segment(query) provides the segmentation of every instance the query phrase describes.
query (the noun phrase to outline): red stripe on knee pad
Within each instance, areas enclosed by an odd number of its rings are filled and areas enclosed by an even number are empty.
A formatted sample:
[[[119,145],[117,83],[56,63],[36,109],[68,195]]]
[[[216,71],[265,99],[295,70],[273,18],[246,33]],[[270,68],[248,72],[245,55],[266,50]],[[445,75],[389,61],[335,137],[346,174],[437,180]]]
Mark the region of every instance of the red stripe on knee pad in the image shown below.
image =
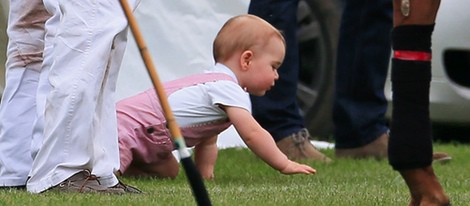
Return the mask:
[[[413,51],[397,50],[399,51],[394,51],[393,56],[396,59],[404,60],[409,61],[431,61],[432,57],[432,54],[429,52],[417,51]]]

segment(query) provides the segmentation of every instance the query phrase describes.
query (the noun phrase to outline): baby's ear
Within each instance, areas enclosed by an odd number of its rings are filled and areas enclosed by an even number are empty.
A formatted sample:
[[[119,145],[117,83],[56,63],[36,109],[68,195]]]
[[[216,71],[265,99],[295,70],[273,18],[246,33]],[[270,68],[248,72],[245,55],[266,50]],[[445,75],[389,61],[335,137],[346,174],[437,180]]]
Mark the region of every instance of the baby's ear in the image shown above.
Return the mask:
[[[248,50],[244,51],[241,55],[240,62],[242,66],[243,71],[244,70],[248,69],[248,68],[250,65],[253,58],[253,52],[251,50]]]

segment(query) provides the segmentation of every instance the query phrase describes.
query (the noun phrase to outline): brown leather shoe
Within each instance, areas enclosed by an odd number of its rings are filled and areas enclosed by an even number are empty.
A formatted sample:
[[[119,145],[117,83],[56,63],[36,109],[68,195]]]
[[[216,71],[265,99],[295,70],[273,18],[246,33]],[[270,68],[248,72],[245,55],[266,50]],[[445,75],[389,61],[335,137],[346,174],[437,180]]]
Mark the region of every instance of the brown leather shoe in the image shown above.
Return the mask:
[[[442,163],[440,164],[448,163],[452,158],[448,153],[442,152],[434,152],[433,155],[433,163]]]
[[[126,192],[121,188],[109,188],[101,185],[96,176],[91,174],[89,170],[83,170],[73,175],[59,184],[49,189],[48,191],[68,192],[87,193],[98,193],[119,194],[123,194]]]
[[[303,159],[314,160],[322,162],[327,163],[331,162],[332,160],[319,151],[311,144],[310,140],[310,135],[307,129],[305,128],[298,132],[284,138],[276,143],[278,147],[289,159],[294,161]]]
[[[138,194],[142,194],[143,192],[137,188],[123,183],[123,182],[119,180],[118,184],[116,184],[116,185],[109,188],[119,188],[125,190],[123,191],[127,193]]]
[[[356,148],[344,149],[335,149],[335,153],[336,157],[343,158],[363,159],[368,158],[382,159],[387,158],[388,151],[387,150],[389,137],[387,133],[384,133],[378,138],[372,142],[364,146]],[[444,152],[434,152],[432,158],[434,163],[445,163],[449,162],[452,158],[450,155]]]
[[[389,135],[385,133],[372,142],[368,144],[361,147],[356,148],[340,149],[336,148],[335,153],[336,157],[343,158],[349,158],[362,159],[369,158],[382,159],[387,158],[387,154]]]

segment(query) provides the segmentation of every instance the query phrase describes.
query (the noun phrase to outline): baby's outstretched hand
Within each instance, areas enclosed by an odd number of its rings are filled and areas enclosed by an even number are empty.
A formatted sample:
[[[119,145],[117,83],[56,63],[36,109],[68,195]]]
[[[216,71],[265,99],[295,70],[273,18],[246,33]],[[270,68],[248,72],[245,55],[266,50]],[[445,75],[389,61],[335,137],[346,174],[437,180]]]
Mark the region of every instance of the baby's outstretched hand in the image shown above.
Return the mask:
[[[307,165],[296,163],[298,162],[290,161],[289,159],[289,163],[284,169],[280,170],[281,173],[286,174],[315,174],[316,172],[316,170],[311,167]]]

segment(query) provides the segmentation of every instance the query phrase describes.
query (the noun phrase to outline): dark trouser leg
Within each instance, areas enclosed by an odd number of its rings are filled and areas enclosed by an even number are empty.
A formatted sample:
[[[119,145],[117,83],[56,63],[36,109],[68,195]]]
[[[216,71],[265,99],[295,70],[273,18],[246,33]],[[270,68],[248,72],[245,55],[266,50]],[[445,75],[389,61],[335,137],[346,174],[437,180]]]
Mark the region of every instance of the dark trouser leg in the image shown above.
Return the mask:
[[[336,148],[343,149],[360,147],[370,143],[386,132],[388,128],[385,121],[385,113],[387,109],[387,102],[384,95],[384,86],[389,64],[390,54],[390,32],[392,28],[392,0],[386,0],[369,1],[361,0],[347,0],[345,6],[342,18],[338,50],[336,74],[336,85],[333,113],[333,119],[335,127],[335,132]]]

